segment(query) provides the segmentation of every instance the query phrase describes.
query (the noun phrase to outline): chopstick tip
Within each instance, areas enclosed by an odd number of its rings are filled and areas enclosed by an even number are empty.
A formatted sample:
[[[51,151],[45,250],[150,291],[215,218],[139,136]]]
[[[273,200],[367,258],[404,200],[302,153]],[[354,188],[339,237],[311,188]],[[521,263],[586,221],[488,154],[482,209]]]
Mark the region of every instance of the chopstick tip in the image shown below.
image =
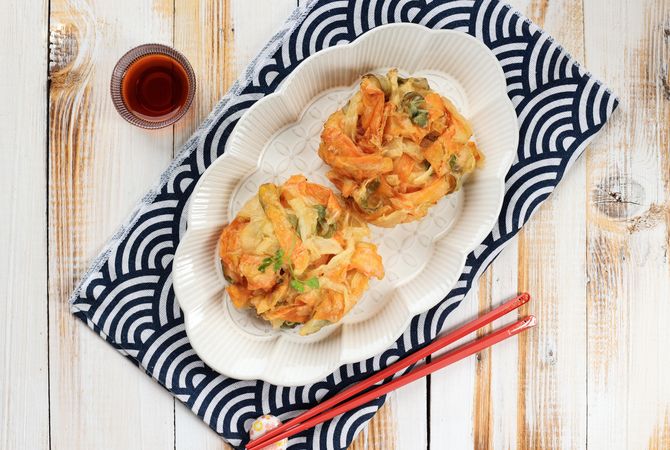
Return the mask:
[[[537,325],[537,320],[534,315],[530,315],[521,319],[508,329],[508,334],[511,336],[519,333],[525,330],[533,327]]]
[[[528,315],[524,320],[523,324],[524,328],[529,328],[533,327],[537,325],[537,320],[535,316],[533,315]]]
[[[522,292],[517,298],[519,306],[520,306],[530,301],[531,299],[530,294],[526,292]]]

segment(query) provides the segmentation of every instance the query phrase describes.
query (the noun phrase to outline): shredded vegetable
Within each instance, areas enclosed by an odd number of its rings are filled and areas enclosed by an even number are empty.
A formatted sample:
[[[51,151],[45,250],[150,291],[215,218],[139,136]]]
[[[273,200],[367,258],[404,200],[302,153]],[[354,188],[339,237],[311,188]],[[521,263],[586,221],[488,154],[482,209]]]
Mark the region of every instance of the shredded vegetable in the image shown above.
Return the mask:
[[[350,206],[368,222],[383,227],[390,227],[422,218],[437,201],[460,188],[463,178],[483,162],[483,157],[472,138],[473,132],[468,122],[449,100],[432,91],[425,78],[400,78],[394,68],[385,75],[368,74],[362,77],[359,90],[342,109],[333,113],[325,123],[318,152],[320,156],[331,168],[327,176],[340,190]]]
[[[366,290],[370,277],[383,278],[384,269],[375,245],[365,241],[370,234],[366,223],[348,211],[330,189],[307,181],[304,176],[294,175],[284,185],[265,184],[260,187],[257,195],[250,199],[231,223],[224,228],[219,239],[219,252],[225,277],[231,283],[227,288],[230,298],[237,308],[253,308],[259,316],[271,322],[275,328],[301,326],[300,335],[312,334],[325,326],[339,321],[356,303]]]

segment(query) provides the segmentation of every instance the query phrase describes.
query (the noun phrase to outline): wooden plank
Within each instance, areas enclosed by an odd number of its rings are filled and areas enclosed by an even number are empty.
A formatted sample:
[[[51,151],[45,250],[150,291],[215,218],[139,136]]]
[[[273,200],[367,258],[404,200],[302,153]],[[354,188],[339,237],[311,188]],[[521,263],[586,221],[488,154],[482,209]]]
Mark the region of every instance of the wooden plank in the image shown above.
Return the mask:
[[[531,291],[535,300],[523,313],[534,313],[540,320],[539,328],[519,337],[517,343],[509,342],[480,353],[476,359],[432,377],[431,386],[431,444],[437,448],[447,442],[458,448],[579,448],[586,445],[586,365],[584,250],[585,201],[584,196],[584,162],[577,162],[562,185],[527,225],[517,241],[505,250],[482,278],[477,292],[469,295],[451,320],[455,323],[465,320],[514,295],[519,290]],[[582,16],[581,6],[576,2],[571,3],[518,0],[511,3],[549,32],[578,59],[583,59]],[[496,329],[514,319],[514,315],[493,324]],[[565,230],[570,230],[572,239],[565,243]]]
[[[50,96],[49,239],[50,375],[52,448],[95,448],[116,449],[139,448],[167,448],[173,446],[173,402],[170,395],[72,316],[67,300],[75,284],[106,241],[169,162],[172,156],[172,128],[152,132],[137,128],[125,122],[114,110],[109,95],[109,81],[113,66],[123,53],[135,45],[154,41],[172,43],[172,6],[171,0],[97,2],[77,0],[51,0],[51,83]]]
[[[516,410],[518,385],[517,370],[517,348],[516,337],[508,342],[479,353],[475,358],[470,358],[431,376],[430,405],[430,438],[431,448],[442,448],[448,442],[454,448],[516,448]],[[488,271],[483,275],[478,286],[472,290],[448,320],[448,329],[454,328],[517,294],[517,266],[518,258],[517,247],[514,240],[499,256]],[[516,320],[514,314],[496,321],[487,330],[501,327]],[[484,334],[485,330],[465,338],[463,342]]]
[[[553,196],[552,201],[538,211],[520,238],[520,252],[519,282],[520,290],[531,292],[536,299],[527,310],[537,316],[540,324],[536,330],[519,338],[519,394],[517,440],[520,448],[583,448],[586,444],[586,339],[584,249],[585,234],[583,198],[584,162],[577,162]]]
[[[475,397],[475,407],[478,413],[475,417],[475,429],[484,429],[487,423],[489,427],[488,436],[489,446],[498,449],[517,448],[518,441],[516,429],[518,412],[519,376],[518,370],[519,342],[517,337],[515,341],[492,348],[488,353],[482,352],[483,356],[489,358],[490,371],[485,372],[477,378],[479,390],[485,390],[490,383],[489,398],[482,396],[484,407],[479,405],[478,399]],[[480,310],[489,309],[512,297],[518,293],[518,242],[515,238],[492,265],[490,278],[484,281],[488,302],[480,305]],[[512,314],[494,322],[492,328],[497,329],[514,321],[519,316]],[[479,442],[483,442],[477,431]],[[480,282],[480,293],[482,287]]]
[[[670,388],[667,381],[670,377],[670,354],[667,350],[670,333],[666,321],[670,314],[670,265],[668,258],[670,211],[670,141],[668,134],[670,119],[670,86],[667,64],[670,60],[670,4],[667,0],[643,1],[621,0],[615,8],[603,0],[595,0],[585,3],[586,56],[589,69],[602,77],[621,98],[621,108],[608,128],[604,137],[595,143],[589,155],[587,173],[588,219],[587,248],[589,339],[588,366],[588,441],[593,448],[670,448]]]
[[[193,106],[186,117],[175,126],[174,152],[176,152],[223,96],[244,68],[261,49],[283,22],[296,5],[295,0],[284,0],[269,2],[261,0],[175,0],[174,46],[185,54],[194,68],[198,86]],[[175,447],[180,450],[191,449],[224,449],[231,448],[186,407],[175,400]]]
[[[389,407],[392,411],[394,420],[391,428],[380,426],[384,421],[381,411],[372,419],[369,426],[370,430],[375,430],[375,439],[370,442],[392,442],[391,438],[395,438],[396,446],[381,446],[369,445],[368,449],[386,448],[409,449],[420,449],[427,448],[428,430],[428,380],[417,380],[416,382],[406,386],[390,395]]]
[[[195,72],[197,88],[193,105],[185,117],[175,127],[174,151],[177,152],[199,125],[207,116],[233,83],[237,73],[235,39],[235,31],[233,23],[234,12],[230,0],[219,1],[211,0],[174,0],[174,46],[187,57]],[[245,23],[251,24],[251,18],[248,14],[240,19],[243,27]],[[235,15],[235,24],[238,19]],[[267,30],[267,35],[272,31]]]
[[[389,394],[385,403],[363,430],[359,433],[350,446],[348,450],[397,449],[420,449],[427,448],[427,384],[425,380],[420,380],[415,382]]]
[[[519,288],[534,295],[535,299],[527,310],[537,316],[540,324],[534,331],[519,337],[519,378],[517,416],[517,448],[582,448],[586,446],[586,342],[585,214],[585,160],[580,158],[564,177],[561,184],[525,227],[519,236]],[[583,22],[582,6],[580,2],[556,2],[532,1],[526,9],[529,17],[548,32],[579,61],[584,61]]]
[[[47,448],[49,444],[48,375],[48,341],[46,291],[47,286],[46,233],[46,133],[47,45],[48,2],[44,0],[24,3],[16,1],[3,1],[0,6],[0,59],[5,66],[0,83],[0,153],[5,172],[0,182],[0,208],[5,214],[0,226],[0,299],[0,414],[0,448]]]
[[[425,443],[417,442],[409,442],[410,447],[400,447],[398,440],[397,428],[398,418],[395,416],[396,408],[394,404],[396,397],[403,389],[410,388],[411,385],[402,388],[396,392],[390,393],[385,403],[377,412],[372,420],[360,432],[349,447],[349,450],[357,449],[361,450],[413,448],[419,449],[425,447]]]
[[[473,427],[475,386],[477,366],[476,358],[468,358],[430,376],[430,448],[441,449],[448,443],[450,448],[459,449],[474,448],[474,432]],[[479,291],[473,288],[456,310],[452,312],[445,326],[447,330],[454,329],[477,315],[479,302]],[[471,335],[464,340],[472,339],[475,335]],[[458,345],[454,343],[449,349]]]
[[[430,393],[431,409],[430,440],[432,448],[440,448],[448,441],[455,448],[514,448],[516,444],[516,419],[518,380],[517,375],[517,348],[516,337],[507,342],[481,352],[475,357],[431,376],[431,389]],[[500,255],[480,280],[478,287],[474,288],[448,321],[452,328],[501,303],[517,294],[517,271],[518,253],[513,241]],[[508,317],[501,318],[485,329],[468,337],[465,342],[514,321],[517,317],[513,314]]]

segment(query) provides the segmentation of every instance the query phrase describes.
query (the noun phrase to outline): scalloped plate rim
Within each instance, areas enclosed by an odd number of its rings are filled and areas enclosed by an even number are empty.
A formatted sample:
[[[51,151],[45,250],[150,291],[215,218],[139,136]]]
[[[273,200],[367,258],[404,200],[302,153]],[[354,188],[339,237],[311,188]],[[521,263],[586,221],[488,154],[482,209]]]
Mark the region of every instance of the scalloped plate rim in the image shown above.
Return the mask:
[[[208,173],[235,155],[227,152],[228,148],[235,143],[238,135],[235,129],[259,108],[264,108],[266,103],[283,100],[284,96],[309,62],[322,58],[335,51],[344,51],[363,44],[368,36],[382,29],[397,28],[411,28],[426,34],[449,34],[470,40],[484,50],[496,66],[496,82],[500,94],[489,101],[494,102],[499,100],[505,103],[508,110],[515,119],[514,150],[501,160],[500,166],[506,168],[506,175],[514,160],[519,137],[514,106],[507,95],[504,71],[493,53],[484,43],[464,32],[453,30],[431,29],[421,25],[408,23],[398,23],[379,26],[365,33],[350,43],[333,46],[319,51],[308,57],[280,83],[275,91],[258,100],[241,116],[225,146],[226,151],[207,168],[194,187],[191,199],[196,199],[201,186],[207,178]],[[341,358],[331,366],[324,365],[317,376],[296,380],[288,380],[282,377],[276,377],[266,367],[258,374],[243,373],[231,366],[223,368],[220,363],[210,359],[206,352],[199,352],[197,348],[198,342],[188,335],[192,325],[190,316],[192,311],[182,308],[186,333],[194,350],[203,361],[215,370],[229,377],[241,380],[261,380],[275,385],[290,386],[300,386],[320,381],[343,365],[367,359],[390,347],[405,331],[415,316],[427,310],[413,311],[408,307],[409,316],[405,318],[402,325],[397,332],[374,352],[363,357]],[[177,260],[181,258],[182,245],[178,245],[173,264],[173,286],[175,297],[181,306],[179,299],[181,288],[178,273],[175,269]],[[499,178],[497,213],[490,223],[492,228],[502,207],[505,190],[505,174]],[[303,107],[293,118],[293,120],[274,132],[272,136],[286,128],[299,123],[307,108]],[[458,251],[461,260],[458,266],[463,270],[468,254],[474,250],[478,244],[471,248],[463,248]],[[247,175],[259,169],[262,157],[268,146],[264,146],[259,152],[255,167],[248,171]],[[187,224],[191,221],[192,209],[195,202],[189,201],[186,212]],[[488,230],[480,232],[475,240],[481,242],[490,232],[490,227],[486,226]],[[188,240],[193,229],[187,227],[179,244]],[[433,307],[443,300],[439,299],[430,307]],[[279,340],[275,338],[272,345],[276,344]],[[308,107],[312,99],[304,105]],[[342,329],[349,324],[342,324]]]

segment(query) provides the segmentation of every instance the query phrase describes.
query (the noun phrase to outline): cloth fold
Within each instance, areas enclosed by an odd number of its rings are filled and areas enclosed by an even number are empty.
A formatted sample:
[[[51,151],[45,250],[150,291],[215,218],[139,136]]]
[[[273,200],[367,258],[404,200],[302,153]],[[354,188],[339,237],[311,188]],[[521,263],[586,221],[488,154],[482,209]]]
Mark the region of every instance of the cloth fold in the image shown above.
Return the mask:
[[[316,0],[295,11],[260,53],[181,151],[97,258],[71,297],[72,312],[114,347],[160,383],[234,447],[243,445],[248,439],[247,431],[254,419],[263,414],[271,414],[285,420],[430,341],[441,330],[447,318],[482,273],[550,193],[617,107],[617,98],[587,72],[548,35],[508,5],[494,0]],[[224,146],[240,116],[259,99],[273,92],[281,81],[308,56],[325,47],[350,42],[376,26],[396,22],[411,22],[438,29],[454,29],[476,36],[494,52],[506,74],[508,94],[515,106],[521,133],[516,161],[507,176],[505,200],[496,226],[478,248],[470,254],[457,285],[439,305],[413,319],[410,326],[390,349],[363,362],[345,365],[320,382],[305,386],[288,388],[257,381],[238,381],[221,375],[208,368],[190,347],[172,287],[172,258],[185,227],[185,207],[199,177],[224,150]],[[289,449],[345,449],[385,400],[380,398],[361,408],[342,415],[290,440]]]

